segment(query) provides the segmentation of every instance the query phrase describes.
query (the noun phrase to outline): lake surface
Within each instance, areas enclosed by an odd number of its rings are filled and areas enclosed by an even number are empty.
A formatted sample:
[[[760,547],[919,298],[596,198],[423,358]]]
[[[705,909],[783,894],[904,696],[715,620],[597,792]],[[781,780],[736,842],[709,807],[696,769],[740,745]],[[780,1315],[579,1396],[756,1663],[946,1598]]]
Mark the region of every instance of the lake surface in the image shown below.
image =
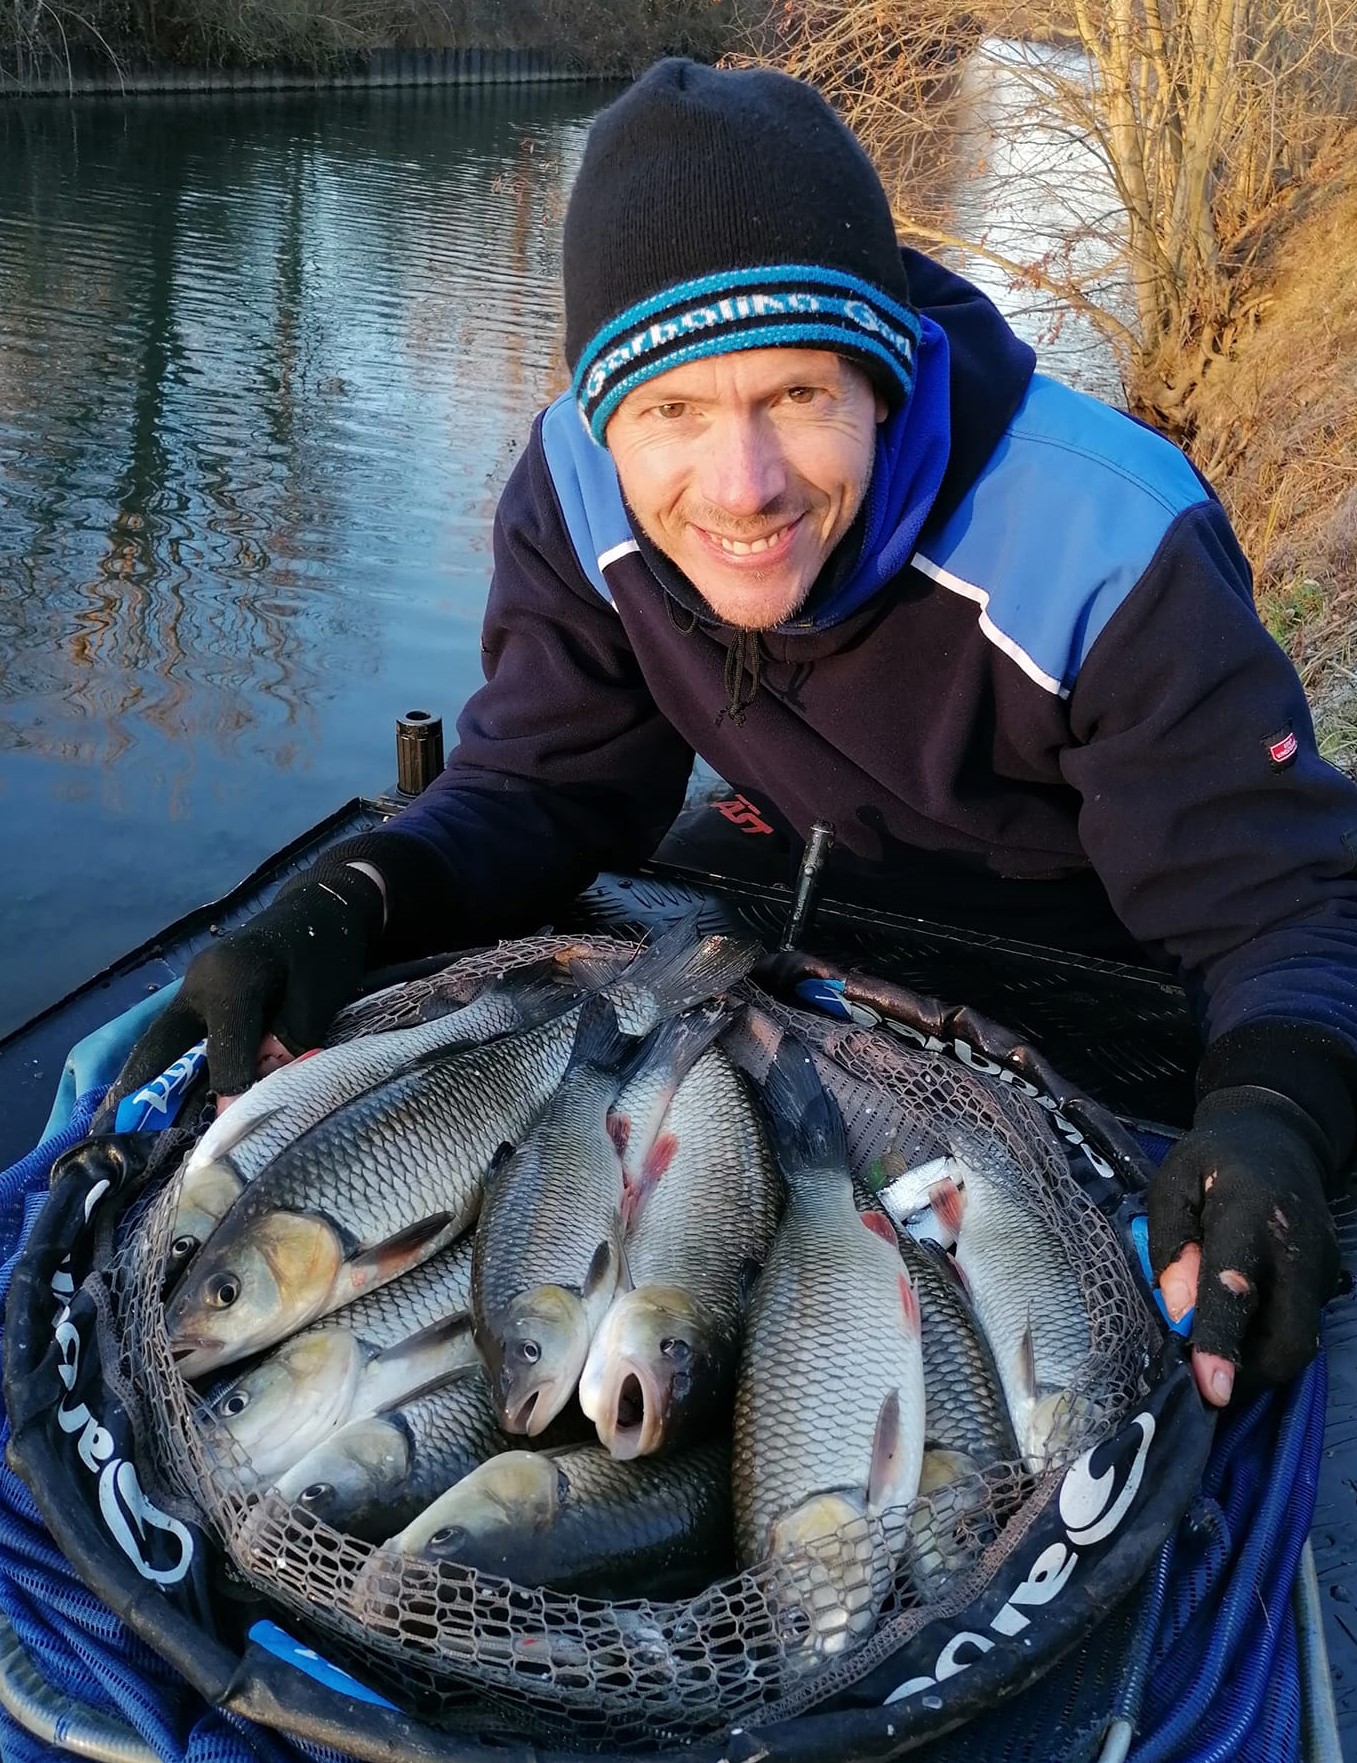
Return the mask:
[[[0,1035],[187,909],[224,892],[272,851],[356,793],[380,791],[394,778],[394,718],[416,705],[442,714],[448,729],[479,678],[478,628],[489,578],[492,509],[538,409],[565,384],[558,272],[559,224],[589,119],[614,88],[575,86],[0,104]],[[1046,365],[1106,392],[1107,363],[1046,344]],[[986,215],[1004,200],[980,168],[963,194]],[[1048,327],[1041,311],[1021,305],[1018,322],[1036,340]],[[987,288],[1006,301],[1002,279],[979,269]],[[993,102],[993,74],[985,75],[976,102]]]

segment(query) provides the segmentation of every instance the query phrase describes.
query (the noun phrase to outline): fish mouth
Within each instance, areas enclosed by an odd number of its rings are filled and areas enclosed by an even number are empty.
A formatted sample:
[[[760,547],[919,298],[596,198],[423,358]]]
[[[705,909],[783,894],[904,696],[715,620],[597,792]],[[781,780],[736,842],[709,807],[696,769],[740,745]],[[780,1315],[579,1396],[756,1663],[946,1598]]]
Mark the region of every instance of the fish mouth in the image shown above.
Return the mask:
[[[624,1360],[618,1364],[600,1403],[596,1425],[600,1440],[616,1460],[628,1460],[653,1453],[663,1441],[669,1391],[667,1378],[656,1376],[654,1370],[642,1360]]]
[[[170,1350],[176,1369],[183,1378],[191,1380],[214,1369],[223,1344],[218,1338],[197,1336],[189,1337],[179,1336],[171,1344]]]
[[[502,1422],[505,1432],[536,1438],[547,1429],[565,1405],[573,1391],[573,1383],[562,1392],[558,1380],[546,1380],[535,1385],[510,1406],[505,1406]]]

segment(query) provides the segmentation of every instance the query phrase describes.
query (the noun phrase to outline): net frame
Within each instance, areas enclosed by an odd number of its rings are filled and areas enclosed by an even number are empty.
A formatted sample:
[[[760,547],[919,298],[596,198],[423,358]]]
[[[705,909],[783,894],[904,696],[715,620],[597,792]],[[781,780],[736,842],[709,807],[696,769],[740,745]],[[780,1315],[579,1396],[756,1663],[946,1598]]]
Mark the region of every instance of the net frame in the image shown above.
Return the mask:
[[[962,1139],[1007,1159],[1029,1178],[1031,1198],[1070,1246],[1090,1324],[1090,1350],[1073,1391],[1063,1446],[1040,1476],[1018,1463],[996,1465],[892,1512],[853,1524],[796,1558],[758,1565],[679,1603],[611,1603],[517,1586],[469,1570],[409,1560],[398,1567],[276,1496],[241,1492],[242,1455],[210,1446],[196,1416],[204,1406],[173,1366],[160,1303],[176,1186],[172,1180],[130,1214],[106,1273],[94,1276],[108,1378],[129,1406],[163,1500],[207,1526],[237,1573],[370,1682],[430,1721],[489,1737],[540,1739],[577,1749],[686,1743],[734,1723],[776,1721],[811,1710],[870,1672],[933,1620],[964,1613],[1045,1510],[1069,1461],[1117,1428],[1143,1393],[1154,1330],[1112,1225],[1084,1194],[1043,1108],[1020,1089],[889,1033],[777,1002],[747,981],[736,992],[806,1042],[843,1115],[861,1205],[871,1203],[860,1178],[886,1146],[907,1142],[921,1161]],[[419,1021],[435,996],[460,996],[477,983],[543,959],[581,953],[626,962],[638,946],[618,939],[542,937],[474,954],[425,979],[364,999],[337,1020],[331,1042]],[[920,1573],[919,1560],[940,1560],[945,1577]]]

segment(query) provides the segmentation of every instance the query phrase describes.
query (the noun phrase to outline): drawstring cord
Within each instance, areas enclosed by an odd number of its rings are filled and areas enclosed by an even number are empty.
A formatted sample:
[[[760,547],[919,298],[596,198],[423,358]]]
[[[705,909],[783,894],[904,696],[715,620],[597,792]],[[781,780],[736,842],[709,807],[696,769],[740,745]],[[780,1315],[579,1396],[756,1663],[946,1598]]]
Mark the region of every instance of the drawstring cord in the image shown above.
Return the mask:
[[[748,707],[752,704],[761,684],[762,652],[759,632],[736,628],[726,652],[724,682],[727,703],[716,719],[717,728],[729,714],[736,726],[743,726]],[[690,635],[698,624],[698,613],[680,605],[670,593],[664,596],[667,615],[674,628],[684,635]]]
[[[756,697],[761,681],[762,651],[759,632],[754,630],[737,629],[727,651],[724,678],[727,704],[716,720],[718,728],[728,713],[736,726],[743,726],[746,711]]]

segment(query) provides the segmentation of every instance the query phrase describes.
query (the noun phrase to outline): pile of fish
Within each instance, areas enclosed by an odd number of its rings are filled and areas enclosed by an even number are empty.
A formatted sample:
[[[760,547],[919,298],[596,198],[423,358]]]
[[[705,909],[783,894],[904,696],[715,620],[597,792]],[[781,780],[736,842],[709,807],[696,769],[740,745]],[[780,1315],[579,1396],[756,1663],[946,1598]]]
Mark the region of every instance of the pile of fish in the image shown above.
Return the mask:
[[[316,1520],[378,1546],[374,1560],[452,1563],[528,1585],[612,1599],[688,1597],[734,1571],[770,1561],[819,1562],[834,1595],[816,1603],[817,1645],[831,1652],[869,1633],[895,1584],[930,1599],[964,1561],[960,1534],[927,1516],[883,1524],[925,1492],[976,1485],[998,1464],[1038,1473],[1062,1445],[1091,1337],[1076,1270],[1064,1244],[1034,1206],[1021,1173],[971,1147],[921,1169],[878,1169],[879,1209],[860,1209],[840,1116],[806,1047],[733,993],[759,949],[682,923],[622,967],[587,955],[507,968],[467,1002],[450,987],[413,1026],[360,1035],[275,1071],[224,1111],[188,1154],[176,1190],[164,1324],[180,1373],[198,1386],[198,1420],[221,1476],[249,1499],[271,1489]]]

